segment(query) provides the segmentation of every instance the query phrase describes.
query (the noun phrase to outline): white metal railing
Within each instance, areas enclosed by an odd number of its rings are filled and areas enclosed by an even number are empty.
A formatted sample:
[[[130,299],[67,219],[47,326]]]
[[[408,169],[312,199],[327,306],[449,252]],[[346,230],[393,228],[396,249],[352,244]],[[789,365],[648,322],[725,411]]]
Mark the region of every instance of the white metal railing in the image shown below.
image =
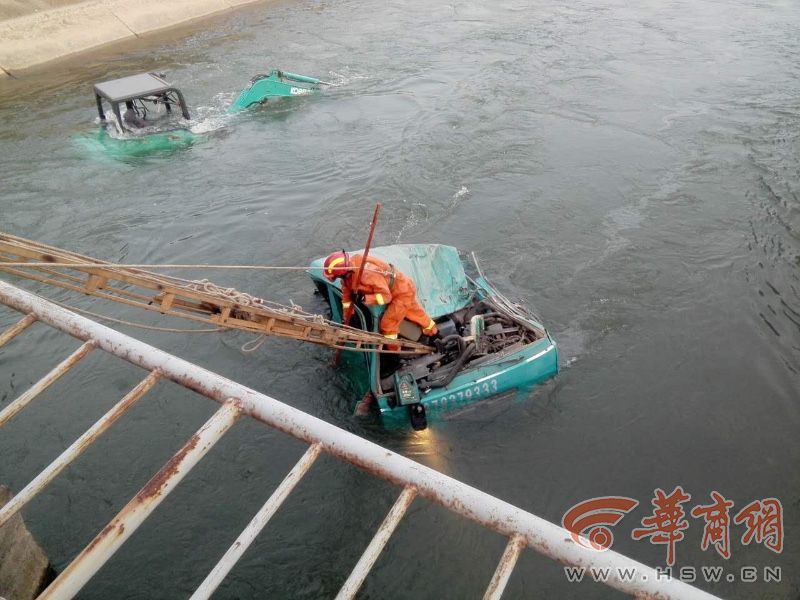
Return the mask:
[[[193,594],[192,599],[208,599],[322,452],[338,457],[402,488],[400,495],[342,587],[337,598],[353,598],[415,497],[421,496],[509,538],[508,544],[483,598],[500,598],[522,550],[528,547],[568,565],[609,569],[608,585],[638,597],[710,599],[714,596],[659,573],[651,568],[611,550],[600,553],[575,543],[567,530],[479,490],[235,382],[81,316],[0,280],[0,302],[24,314],[23,319],[0,336],[0,347],[38,320],[84,341],[84,345],[0,413],[0,428],[90,351],[98,348],[150,371],[146,377],[0,510],[0,524],[7,521],[162,378],[178,383],[221,404],[219,409],[57,577],[39,598],[62,599],[74,597],[91,578],[240,416],[246,415],[308,443],[310,447]],[[633,571],[639,577],[620,576]]]

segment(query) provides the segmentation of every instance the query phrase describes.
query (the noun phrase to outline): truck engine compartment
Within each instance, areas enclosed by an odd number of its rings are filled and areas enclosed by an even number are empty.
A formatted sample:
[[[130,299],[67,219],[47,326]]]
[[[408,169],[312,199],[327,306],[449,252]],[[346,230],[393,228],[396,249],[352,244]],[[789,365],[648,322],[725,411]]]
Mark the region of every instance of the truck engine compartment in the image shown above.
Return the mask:
[[[412,358],[400,358],[388,355],[380,355],[380,391],[387,395],[390,404],[411,404],[419,392],[447,386],[459,372],[503,357],[545,336],[545,332],[535,327],[491,300],[475,300],[471,305],[449,315],[435,319],[441,337],[432,341],[437,351],[428,355]]]

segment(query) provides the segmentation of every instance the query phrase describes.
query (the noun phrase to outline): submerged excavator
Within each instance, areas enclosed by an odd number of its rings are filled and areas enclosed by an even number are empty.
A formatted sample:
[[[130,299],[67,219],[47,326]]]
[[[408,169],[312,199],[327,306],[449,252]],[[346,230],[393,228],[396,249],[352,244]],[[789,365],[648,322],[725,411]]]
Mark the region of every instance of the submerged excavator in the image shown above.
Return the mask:
[[[190,114],[183,94],[177,87],[167,81],[163,74],[146,72],[121,78],[96,83],[93,88],[100,127],[95,134],[78,136],[79,143],[89,149],[99,147],[108,156],[125,158],[169,152],[193,145],[197,136],[190,126]],[[320,86],[333,85],[320,79],[273,68],[266,73],[254,76],[226,111],[231,114],[271,101],[316,94],[320,92]]]

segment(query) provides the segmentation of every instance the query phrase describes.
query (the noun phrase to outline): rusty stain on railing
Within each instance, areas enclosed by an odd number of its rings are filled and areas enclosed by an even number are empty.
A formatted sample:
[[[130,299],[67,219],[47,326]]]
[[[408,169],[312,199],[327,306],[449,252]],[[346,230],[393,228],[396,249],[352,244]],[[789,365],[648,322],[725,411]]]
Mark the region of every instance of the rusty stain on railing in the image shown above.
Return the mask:
[[[511,537],[501,558],[487,590],[484,596],[484,600],[498,600],[502,595],[521,552],[525,546],[525,540],[523,536],[516,534]]]
[[[187,474],[236,421],[241,413],[235,402],[231,401],[221,407],[154,476],[118,514],[86,547],[38,598],[45,600],[68,599],[74,597],[88,580],[93,576]]]

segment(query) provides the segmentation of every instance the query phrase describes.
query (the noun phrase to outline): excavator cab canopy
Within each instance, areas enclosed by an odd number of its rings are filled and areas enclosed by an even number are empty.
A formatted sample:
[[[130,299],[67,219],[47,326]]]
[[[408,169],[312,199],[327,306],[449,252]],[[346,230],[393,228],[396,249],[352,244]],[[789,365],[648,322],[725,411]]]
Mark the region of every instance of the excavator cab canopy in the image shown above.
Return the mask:
[[[131,105],[139,119],[146,119],[148,112],[160,106],[165,108],[166,113],[171,114],[174,107],[178,107],[183,118],[189,119],[190,117],[182,92],[163,79],[160,74],[148,73],[139,74],[98,83],[94,85],[94,90],[99,116],[103,124],[108,122],[104,108],[104,101],[108,102],[120,128],[125,131],[131,131],[130,126],[123,118],[123,110],[119,107]]]

